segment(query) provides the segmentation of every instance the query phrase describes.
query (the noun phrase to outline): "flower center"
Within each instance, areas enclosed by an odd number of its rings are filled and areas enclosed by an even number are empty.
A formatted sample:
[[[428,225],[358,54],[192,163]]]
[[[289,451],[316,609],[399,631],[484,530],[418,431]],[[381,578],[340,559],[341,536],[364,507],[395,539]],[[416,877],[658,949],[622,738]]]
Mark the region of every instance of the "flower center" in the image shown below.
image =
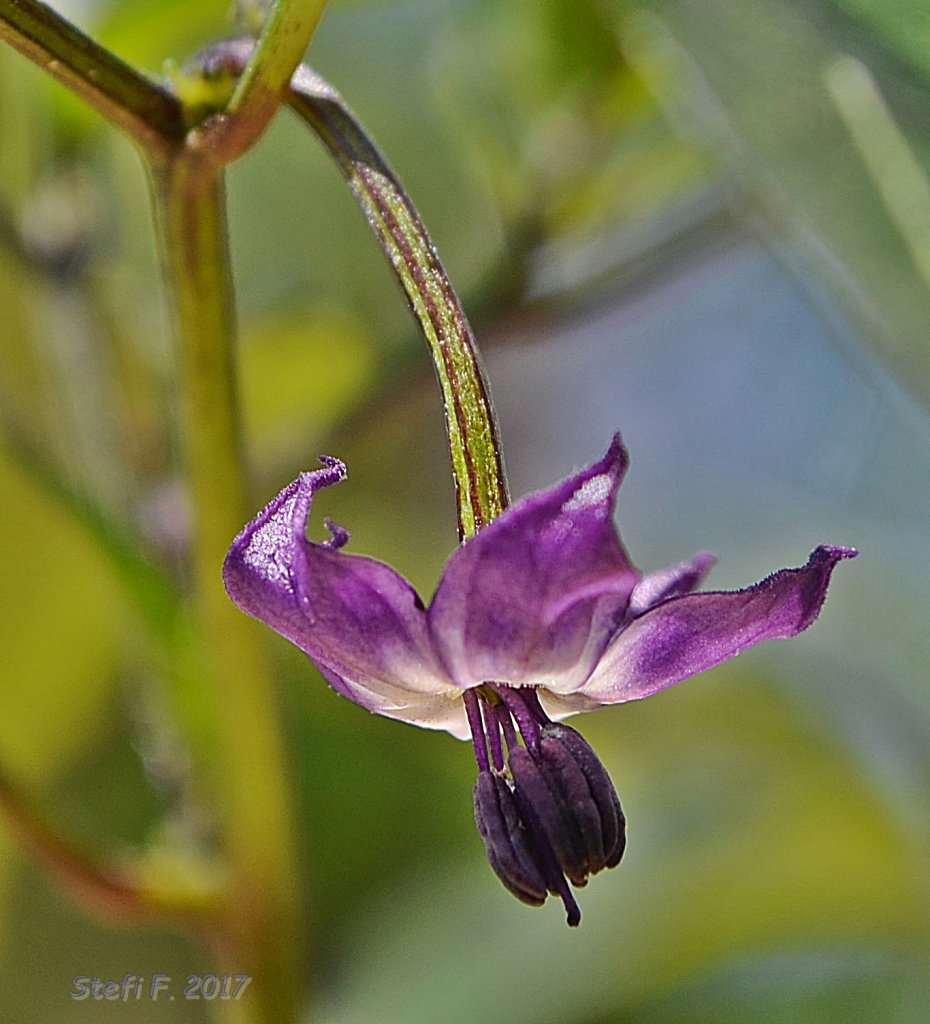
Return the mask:
[[[580,923],[580,910],[569,885],[584,886],[590,875],[619,863],[625,847],[625,818],[609,775],[590,746],[574,729],[551,721],[540,704],[535,687],[514,688],[493,682],[465,692],[465,701],[479,773],[474,793],[476,823],[491,866],[510,893],[530,905],[541,905],[550,893],[562,898],[570,927]]]

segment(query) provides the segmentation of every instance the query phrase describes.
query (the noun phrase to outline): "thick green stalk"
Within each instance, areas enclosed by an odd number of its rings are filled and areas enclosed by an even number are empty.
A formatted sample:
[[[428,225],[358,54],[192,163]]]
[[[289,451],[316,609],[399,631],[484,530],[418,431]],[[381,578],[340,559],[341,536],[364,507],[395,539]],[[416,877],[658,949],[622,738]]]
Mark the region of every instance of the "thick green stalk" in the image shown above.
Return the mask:
[[[456,490],[460,538],[467,539],[502,512],[508,501],[496,421],[487,384],[471,327],[420,217],[397,178],[338,93],[311,70],[301,66],[292,79],[290,105],[309,124],[330,150],[386,253],[430,347],[442,394]]]
[[[259,630],[228,601],[219,572],[227,549],[246,516],[233,349],[233,298],[229,265],[222,177],[187,154],[171,164],[153,167],[152,174],[164,272],[175,311],[181,431],[193,525],[193,591],[205,649],[205,668],[214,733],[207,765],[217,800],[219,842],[228,863],[229,875],[218,928],[213,932],[225,972],[250,974],[254,981],[238,1007],[249,1021],[290,1021],[296,1014],[305,962],[300,917],[303,903],[295,847],[291,795],[288,790],[277,695],[261,658]]]
[[[89,38],[50,8],[36,0],[0,0],[0,38],[9,44],[85,100],[106,119],[125,132],[148,152],[165,151],[177,145],[184,137],[186,130],[183,108],[175,97]]]

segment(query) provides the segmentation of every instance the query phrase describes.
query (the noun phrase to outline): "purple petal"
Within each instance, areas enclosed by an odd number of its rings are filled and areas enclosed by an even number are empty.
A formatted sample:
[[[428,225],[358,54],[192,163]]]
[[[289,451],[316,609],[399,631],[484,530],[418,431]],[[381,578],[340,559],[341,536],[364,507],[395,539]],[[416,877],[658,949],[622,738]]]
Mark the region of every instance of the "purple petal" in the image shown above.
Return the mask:
[[[650,608],[673,597],[689,593],[696,588],[716,561],[716,556],[703,551],[687,560],[644,577],[637,585],[631,596],[627,619],[637,618]]]
[[[224,563],[224,582],[233,601],[244,611],[270,626],[309,655],[331,681],[338,678],[340,691],[362,705],[381,713],[414,708],[422,699],[455,690],[433,651],[422,603],[410,584],[386,564],[335,550],[347,541],[348,533],[331,524],[332,540],[322,544],[306,540],[306,527],[314,493],[345,478],[345,467],[335,459],[321,459],[326,468],[303,474],[279,494],[236,538]]]
[[[804,567],[779,571],[749,589],[732,592],[711,592],[675,597],[649,609],[616,636],[590,678],[576,693],[604,705],[645,697],[712,666],[763,640],[791,637],[813,623],[823,603],[832,570],[838,561],[856,556],[856,551],[840,547],[818,546]]]
[[[603,459],[554,487],[520,500],[456,551],[450,559],[429,611],[430,628],[445,665],[459,686],[468,687],[489,680],[515,684],[539,684],[568,690],[577,688],[589,674],[621,620],[638,577],[617,535],[612,518],[616,492],[628,461],[618,436]]]

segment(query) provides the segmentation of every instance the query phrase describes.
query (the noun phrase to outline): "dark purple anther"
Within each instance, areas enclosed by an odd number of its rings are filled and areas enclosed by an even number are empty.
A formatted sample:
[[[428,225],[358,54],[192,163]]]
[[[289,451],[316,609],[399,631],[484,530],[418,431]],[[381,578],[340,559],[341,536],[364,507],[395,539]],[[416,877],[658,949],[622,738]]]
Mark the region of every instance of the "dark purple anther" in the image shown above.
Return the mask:
[[[507,889],[524,902],[539,906],[549,892],[562,898],[570,926],[580,923],[580,912],[568,885],[585,886],[589,876],[618,863],[623,852],[625,821],[611,781],[590,746],[574,729],[548,721],[532,688],[509,689],[506,704],[499,702],[498,688],[491,685],[484,691],[474,691],[468,702],[479,775],[474,792],[476,821],[490,864]],[[498,724],[502,725],[507,747],[505,768],[489,769],[484,723],[491,721],[499,737]],[[486,714],[476,713],[479,699]]]
[[[541,905],[546,899],[548,888],[539,851],[534,848],[531,834],[527,829],[511,789],[502,777],[487,771],[480,771],[474,791],[475,818],[478,831],[485,843],[487,855],[492,867],[507,889],[522,901],[535,906]]]

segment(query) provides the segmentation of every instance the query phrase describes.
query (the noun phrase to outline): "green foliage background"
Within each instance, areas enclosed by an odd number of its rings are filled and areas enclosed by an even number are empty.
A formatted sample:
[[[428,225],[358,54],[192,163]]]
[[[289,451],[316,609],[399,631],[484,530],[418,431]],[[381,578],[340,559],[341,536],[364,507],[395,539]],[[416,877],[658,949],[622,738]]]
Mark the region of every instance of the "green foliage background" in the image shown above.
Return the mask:
[[[720,552],[719,586],[743,586],[826,541],[860,546],[861,559],[840,569],[820,623],[793,643],[771,645],[653,700],[592,715],[580,725],[611,771],[632,825],[625,863],[583,892],[583,927],[569,934],[555,905],[533,912],[509,899],[488,871],[471,819],[472,755],[453,740],[371,717],[331,693],[303,657],[270,634],[299,792],[314,961],[307,965],[308,1021],[453,1024],[475,1020],[570,1024],[924,1022],[930,1012],[930,692],[928,686],[930,286],[909,226],[930,220],[930,202],[876,135],[874,153],[855,140],[827,83],[838,59],[852,57],[885,100],[883,116],[927,182],[930,14],[915,0],[654,0],[535,0],[333,0],[309,57],[351,102],[407,185],[483,338],[515,493],[543,486],[597,455],[619,426],[634,457],[620,518],[632,555],[647,570],[706,546]],[[171,583],[183,592],[185,535],[170,355],[142,169],[128,145],[16,54],[0,52],[0,566],[0,759],[54,819],[90,847],[115,855],[135,845],[194,847],[210,828],[187,768],[185,737],[198,711],[185,702],[183,644],[171,627]],[[351,474],[324,510],[352,529],[354,549],[394,563],[428,596],[456,535],[438,400],[422,343],[362,218],[318,144],[285,114],[228,178],[241,328],[241,381],[256,508],[322,451],[345,458]],[[111,931],[91,922],[0,832],[0,1019],[30,1022],[208,1020],[206,1003],[101,1005],[69,999],[72,977],[232,972],[174,934]],[[152,72],[226,32],[226,0],[127,0],[68,7],[70,16],[125,59]],[[903,228],[887,188],[911,203]]]

